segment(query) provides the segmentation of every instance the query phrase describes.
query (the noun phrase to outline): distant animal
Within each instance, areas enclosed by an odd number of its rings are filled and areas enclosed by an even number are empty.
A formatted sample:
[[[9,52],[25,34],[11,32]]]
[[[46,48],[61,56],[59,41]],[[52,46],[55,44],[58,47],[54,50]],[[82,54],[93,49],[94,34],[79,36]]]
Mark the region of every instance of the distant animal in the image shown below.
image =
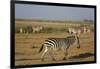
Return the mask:
[[[40,32],[43,28],[43,26],[36,26],[34,27],[33,28],[33,32],[35,33]]]
[[[92,31],[89,29],[87,29],[87,32],[90,33]]]
[[[20,30],[20,33],[23,33],[23,28],[18,29]]]
[[[84,26],[83,28],[83,32],[86,33],[87,32],[87,28]]]
[[[20,33],[26,33],[27,31],[26,27],[20,27]]]
[[[73,28],[68,28],[68,31],[70,34],[79,35],[82,33],[82,29],[78,28],[79,29]]]
[[[46,53],[49,53],[50,57],[51,55],[52,60],[56,60],[54,57],[54,52],[58,50],[62,50],[63,51],[65,56],[64,57],[63,59],[65,60],[67,55],[67,51],[69,47],[75,43],[77,44],[77,48],[80,48],[80,44],[79,37],[77,36],[72,35],[74,36],[68,36],[65,38],[50,38],[46,39],[44,43],[43,42],[41,49],[40,47],[39,53],[43,50],[43,52],[41,58],[43,61],[44,59],[44,55],[45,57]],[[45,49],[43,49],[43,48],[44,48]]]

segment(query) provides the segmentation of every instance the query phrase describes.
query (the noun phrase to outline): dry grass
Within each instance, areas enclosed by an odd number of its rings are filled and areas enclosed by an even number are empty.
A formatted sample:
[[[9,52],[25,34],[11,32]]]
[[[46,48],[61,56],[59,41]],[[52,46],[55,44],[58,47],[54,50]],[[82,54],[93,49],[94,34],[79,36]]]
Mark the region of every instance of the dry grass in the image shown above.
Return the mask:
[[[40,57],[42,53],[43,52],[39,53],[38,52],[41,46],[45,39],[52,37],[53,39],[53,37],[56,38],[63,38],[67,36],[68,36],[70,35],[65,32],[62,33],[41,33],[27,34],[29,35],[25,34],[15,34],[15,62],[16,66],[21,65],[29,65],[40,64],[55,63],[64,63],[77,62],[90,61],[94,61],[94,33],[91,33],[81,34],[80,39],[80,44],[81,48],[79,49],[76,48],[76,46],[72,46],[68,49],[68,53],[67,60],[62,60],[62,59],[64,55],[62,51],[58,51],[54,53],[56,54],[54,55],[57,60],[56,61],[52,61],[52,60],[49,55],[47,55],[45,56],[45,60],[43,61],[41,61]],[[60,24],[54,23],[56,24],[50,23],[36,23],[32,22],[28,23],[29,22],[24,23],[26,22],[22,22],[20,23],[19,21],[15,21],[17,22],[16,24],[17,26],[17,23],[22,24],[31,24],[32,26],[35,25],[41,25],[39,24],[46,26],[60,28],[65,27],[65,24],[64,24],[58,23]]]

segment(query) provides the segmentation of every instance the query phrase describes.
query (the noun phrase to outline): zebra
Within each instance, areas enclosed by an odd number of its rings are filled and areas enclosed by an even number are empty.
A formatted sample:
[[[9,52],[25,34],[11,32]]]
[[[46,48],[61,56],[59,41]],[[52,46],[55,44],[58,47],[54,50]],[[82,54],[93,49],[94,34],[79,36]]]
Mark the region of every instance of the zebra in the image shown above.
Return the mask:
[[[21,33],[23,33],[23,28],[20,28],[19,31]]]
[[[73,34],[77,35],[75,34],[80,35],[82,33],[82,29],[78,28],[79,29],[75,28],[77,29],[73,28],[68,28],[69,33],[72,34]]]
[[[67,51],[70,46],[74,44],[77,44],[77,48],[81,48],[80,47],[79,37],[74,35],[70,36],[65,37],[67,38],[50,38],[46,39],[44,43],[42,45],[39,51],[39,54],[43,49],[44,47],[44,50],[42,54],[41,59],[44,60],[44,57],[46,53],[49,53],[50,57],[51,55],[52,60],[56,60],[53,55],[54,55],[54,51],[61,50],[64,52],[64,56],[63,60],[65,60],[67,55]]]
[[[43,30],[43,27],[41,26],[36,26],[32,28],[34,33],[41,32],[39,31]]]

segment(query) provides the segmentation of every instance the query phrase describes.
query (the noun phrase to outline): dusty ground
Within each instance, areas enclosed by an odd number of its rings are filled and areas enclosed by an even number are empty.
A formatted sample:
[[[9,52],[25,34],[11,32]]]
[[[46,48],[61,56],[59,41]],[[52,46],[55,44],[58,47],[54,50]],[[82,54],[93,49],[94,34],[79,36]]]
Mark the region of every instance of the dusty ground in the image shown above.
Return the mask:
[[[29,65],[40,64],[55,63],[62,63],[77,62],[90,61],[94,61],[94,37],[93,33],[91,33],[81,34],[80,39],[80,44],[81,48],[79,49],[78,50],[76,46],[72,46],[68,49],[68,53],[67,60],[62,60],[62,59],[64,55],[62,51],[58,51],[54,53],[56,54],[54,55],[57,60],[56,61],[52,61],[52,60],[48,54],[45,56],[45,60],[43,61],[41,61],[40,57],[42,53],[43,52],[39,53],[38,54],[39,48],[40,50],[41,45],[44,41],[46,38],[51,37],[62,37],[60,38],[68,36],[70,36],[66,33],[39,33],[35,34],[28,34],[30,35],[24,34],[16,34],[15,39],[15,62],[16,66],[23,65]]]

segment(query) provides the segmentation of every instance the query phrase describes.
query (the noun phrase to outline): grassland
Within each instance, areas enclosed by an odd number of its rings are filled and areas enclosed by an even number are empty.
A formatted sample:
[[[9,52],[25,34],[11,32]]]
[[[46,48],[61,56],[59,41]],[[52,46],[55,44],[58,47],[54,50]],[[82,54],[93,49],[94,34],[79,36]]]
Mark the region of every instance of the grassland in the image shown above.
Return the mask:
[[[68,50],[68,54],[67,58],[69,59],[65,60],[62,60],[62,59],[64,55],[62,51],[58,51],[54,53],[56,54],[54,55],[57,60],[56,61],[52,61],[52,60],[48,54],[45,56],[45,60],[43,61],[41,61],[40,57],[43,51],[40,53],[38,53],[39,50],[45,39],[52,37],[57,38],[63,38],[71,35],[69,35],[69,34],[65,32],[61,32],[60,34],[60,32],[56,33],[52,32],[54,33],[41,33],[25,34],[15,34],[15,64],[16,66],[25,65],[31,65],[40,64],[55,63],[63,63],[78,62],[93,61],[94,61],[94,32],[82,34],[80,36],[80,44],[81,48],[79,49],[76,48],[76,46],[71,46]],[[72,26],[75,24],[70,23],[72,24],[68,23],[70,24],[64,23],[51,23],[43,22],[45,23],[30,21],[16,21],[16,26],[33,25],[31,26],[37,25],[41,25],[47,27],[59,28],[59,29],[63,28],[67,26]],[[77,27],[80,24],[76,24]]]

